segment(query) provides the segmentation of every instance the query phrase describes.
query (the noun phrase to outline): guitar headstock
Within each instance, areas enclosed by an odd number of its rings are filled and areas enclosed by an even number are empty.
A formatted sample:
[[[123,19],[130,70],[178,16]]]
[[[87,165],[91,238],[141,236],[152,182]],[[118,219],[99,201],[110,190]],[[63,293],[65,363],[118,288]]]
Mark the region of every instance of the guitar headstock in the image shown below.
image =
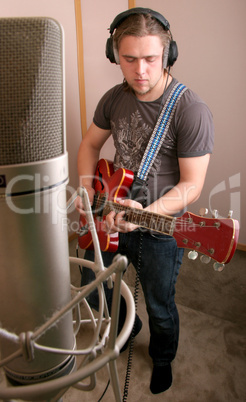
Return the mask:
[[[237,220],[232,219],[232,211],[229,212],[229,218],[219,218],[216,210],[213,211],[213,218],[208,218],[204,216],[207,214],[207,209],[203,208],[200,211],[200,216],[187,212],[181,217],[176,219],[175,229],[173,236],[176,239],[178,247],[184,247],[192,250],[188,255],[190,259],[197,259],[198,253],[202,253],[201,260],[207,264],[212,258],[215,262],[214,265],[214,269],[219,271],[223,269],[223,266],[229,262],[233,256],[237,245],[239,234],[239,224]]]

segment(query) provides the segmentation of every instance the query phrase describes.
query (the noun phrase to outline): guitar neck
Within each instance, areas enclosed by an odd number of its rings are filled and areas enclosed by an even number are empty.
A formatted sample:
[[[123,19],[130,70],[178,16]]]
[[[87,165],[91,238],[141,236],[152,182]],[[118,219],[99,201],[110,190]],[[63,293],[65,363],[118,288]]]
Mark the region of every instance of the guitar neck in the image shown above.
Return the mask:
[[[112,201],[105,201],[102,215],[104,216],[108,214],[109,212],[113,211],[117,213],[122,212],[120,211],[125,211],[124,220],[130,223],[132,223],[144,228],[172,236],[175,228],[175,224],[176,218],[164,215],[161,215],[135,208],[127,207]]]

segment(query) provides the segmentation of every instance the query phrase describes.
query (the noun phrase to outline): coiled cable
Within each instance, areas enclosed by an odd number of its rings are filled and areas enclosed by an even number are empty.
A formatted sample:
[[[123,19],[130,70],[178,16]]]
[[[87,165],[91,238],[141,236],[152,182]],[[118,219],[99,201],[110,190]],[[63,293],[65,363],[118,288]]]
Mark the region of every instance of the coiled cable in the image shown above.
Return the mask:
[[[136,326],[136,320],[135,320],[132,332],[130,337],[129,348],[127,366],[126,371],[124,388],[123,395],[123,402],[127,401],[129,385],[130,383],[130,377],[132,365],[133,351],[134,347],[134,343]],[[135,311],[137,311],[138,300],[139,290],[139,276],[141,264],[142,256],[143,233],[140,229],[139,245],[139,249],[138,260],[136,270],[136,275],[135,282],[134,293]]]

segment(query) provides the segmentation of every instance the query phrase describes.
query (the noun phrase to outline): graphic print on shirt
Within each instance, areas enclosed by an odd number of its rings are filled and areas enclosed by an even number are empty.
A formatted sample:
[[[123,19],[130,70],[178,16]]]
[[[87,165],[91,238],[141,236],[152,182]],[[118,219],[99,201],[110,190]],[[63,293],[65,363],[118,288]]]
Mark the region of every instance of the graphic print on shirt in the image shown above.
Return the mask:
[[[111,128],[115,146],[116,150],[115,160],[114,163],[116,168],[124,167],[135,172],[137,171],[141,162],[142,158],[150,137],[152,133],[152,128],[148,124],[144,122],[139,111],[137,111],[131,114],[130,121],[126,118],[119,119],[118,127],[115,122],[111,121]],[[158,172],[160,168],[161,160],[158,154],[152,167],[152,172],[154,171]]]

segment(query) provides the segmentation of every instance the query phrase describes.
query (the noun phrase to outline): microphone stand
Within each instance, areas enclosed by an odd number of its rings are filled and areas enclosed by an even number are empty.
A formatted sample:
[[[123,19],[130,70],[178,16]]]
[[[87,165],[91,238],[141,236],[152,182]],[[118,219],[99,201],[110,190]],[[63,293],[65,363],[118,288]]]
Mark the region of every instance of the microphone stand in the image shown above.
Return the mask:
[[[13,398],[23,399],[32,401],[36,398],[47,398],[47,394],[50,401],[58,401],[57,391],[60,397],[72,385],[81,390],[88,390],[88,387],[79,381],[92,375],[105,365],[109,363],[110,375],[116,402],[120,402],[121,398],[118,375],[116,365],[116,359],[119,355],[120,350],[130,336],[134,324],[135,314],[135,307],[133,297],[129,289],[122,280],[123,273],[127,267],[127,258],[119,255],[114,260],[111,266],[106,269],[104,268],[99,243],[88,195],[84,188],[80,187],[67,203],[67,209],[71,206],[77,196],[81,197],[84,205],[89,226],[92,235],[95,252],[95,263],[81,258],[69,257],[70,264],[81,264],[94,270],[96,277],[95,281],[81,288],[74,288],[78,293],[70,302],[59,311],[55,312],[42,326],[32,332],[22,333],[20,335],[9,333],[6,329],[0,328],[0,337],[6,337],[14,342],[20,344],[20,348],[12,354],[0,362],[0,367],[2,367],[17,357],[22,356],[29,361],[35,359],[35,349],[53,353],[76,355],[90,355],[96,357],[86,365],[81,366],[78,370],[59,378],[29,385],[0,388],[0,397],[4,400],[9,400]],[[53,326],[70,310],[77,307],[96,287],[98,290],[101,309],[99,307],[99,319],[94,321],[94,325],[96,330],[90,346],[81,350],[67,350],[39,345],[37,341],[49,328]],[[111,315],[110,319],[107,307],[105,309],[104,292],[102,283],[107,280],[114,283],[113,299]],[[123,328],[117,337],[120,299],[121,295],[125,298],[127,309],[127,315]],[[102,336],[102,340],[98,342],[98,337],[103,319],[103,312],[107,324],[104,336]],[[97,356],[99,350],[103,353]],[[80,321],[79,326],[84,322]]]

